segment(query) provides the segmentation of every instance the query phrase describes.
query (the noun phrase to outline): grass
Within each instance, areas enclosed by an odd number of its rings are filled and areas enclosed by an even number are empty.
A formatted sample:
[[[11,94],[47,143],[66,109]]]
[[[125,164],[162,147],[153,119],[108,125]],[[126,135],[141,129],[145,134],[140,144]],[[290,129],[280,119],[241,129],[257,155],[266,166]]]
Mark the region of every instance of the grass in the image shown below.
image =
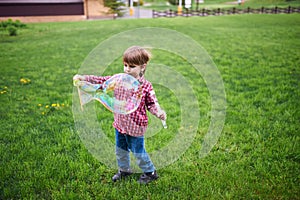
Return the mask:
[[[291,15],[246,15],[199,18],[149,19],[57,23],[29,24],[27,29],[20,30],[19,35],[12,38],[0,32],[1,99],[0,168],[0,199],[299,199],[299,156],[300,82],[299,43],[300,20],[298,14]],[[226,122],[220,138],[209,155],[200,159],[198,153],[209,124],[210,117],[209,96],[201,77],[195,77],[190,69],[182,70],[180,62],[168,53],[155,51],[154,58],[164,61],[184,75],[197,93],[201,115],[197,134],[190,148],[173,164],[158,171],[161,177],[158,181],[147,186],[140,185],[135,181],[139,174],[134,175],[131,179],[112,184],[111,177],[116,171],[108,168],[92,156],[84,146],[75,129],[72,112],[72,78],[89,52],[102,41],[119,32],[145,26],[149,26],[166,28],[176,30],[191,37],[205,48],[219,69],[225,85],[227,106]],[[163,88],[155,86],[160,101],[170,116],[168,121],[170,129],[165,130],[163,134],[145,141],[149,150],[159,148],[159,140],[170,140],[178,126],[177,114],[178,104],[174,99],[171,104],[164,96]],[[111,117],[103,126],[111,133]]]

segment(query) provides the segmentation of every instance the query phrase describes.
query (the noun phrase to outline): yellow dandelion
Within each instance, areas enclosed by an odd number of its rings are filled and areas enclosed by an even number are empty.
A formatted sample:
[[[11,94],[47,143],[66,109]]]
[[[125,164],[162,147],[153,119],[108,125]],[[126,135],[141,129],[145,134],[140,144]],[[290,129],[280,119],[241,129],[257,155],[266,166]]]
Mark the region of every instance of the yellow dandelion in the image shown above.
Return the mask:
[[[43,106],[41,105],[43,104],[38,104],[39,107]]]
[[[40,113],[43,115],[45,115],[45,112]]]
[[[49,105],[46,105],[45,108],[49,108]]]
[[[20,81],[21,84],[27,84],[31,82],[31,80],[26,78],[21,78]]]
[[[66,105],[63,103],[60,105],[63,107]]]
[[[53,103],[53,104],[50,106],[55,107],[58,105]]]

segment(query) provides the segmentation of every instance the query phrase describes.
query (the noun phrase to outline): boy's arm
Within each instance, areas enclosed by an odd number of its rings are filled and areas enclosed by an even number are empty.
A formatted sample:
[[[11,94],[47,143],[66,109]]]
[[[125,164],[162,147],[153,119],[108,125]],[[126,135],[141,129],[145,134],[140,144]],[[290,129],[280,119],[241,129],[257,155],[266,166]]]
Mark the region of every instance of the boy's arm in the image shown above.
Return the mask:
[[[82,81],[86,81],[89,82],[93,84],[102,84],[112,76],[102,76],[86,75],[75,75],[73,78],[74,82],[76,80]]]
[[[95,84],[102,84],[112,76],[99,76],[89,75],[85,75],[85,81]]]
[[[154,91],[151,84],[150,88],[149,86],[149,91],[146,96],[146,106],[148,111],[154,115],[162,120],[166,120],[166,115],[165,111],[160,108],[159,104]]]

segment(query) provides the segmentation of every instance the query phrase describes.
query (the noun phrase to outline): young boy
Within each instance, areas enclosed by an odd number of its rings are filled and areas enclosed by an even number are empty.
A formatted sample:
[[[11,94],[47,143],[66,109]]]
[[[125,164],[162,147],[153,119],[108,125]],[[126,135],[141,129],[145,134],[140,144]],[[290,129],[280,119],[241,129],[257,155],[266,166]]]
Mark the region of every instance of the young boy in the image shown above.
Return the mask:
[[[135,112],[126,115],[114,113],[114,121],[113,125],[115,129],[116,139],[116,155],[119,171],[111,178],[115,182],[132,174],[130,167],[130,151],[132,152],[136,159],[139,166],[143,172],[139,179],[139,182],[146,184],[154,180],[159,179],[155,168],[148,154],[145,149],[144,135],[148,125],[148,120],[146,110],[162,120],[166,120],[166,114],[160,107],[151,83],[144,78],[146,67],[151,57],[148,51],[141,47],[137,46],[132,46],[125,51],[123,55],[124,73],[131,75],[141,83],[142,89],[142,96],[141,103]],[[90,75],[75,75],[72,80],[79,80],[86,81],[97,84],[101,84],[111,77],[109,76],[102,77]]]

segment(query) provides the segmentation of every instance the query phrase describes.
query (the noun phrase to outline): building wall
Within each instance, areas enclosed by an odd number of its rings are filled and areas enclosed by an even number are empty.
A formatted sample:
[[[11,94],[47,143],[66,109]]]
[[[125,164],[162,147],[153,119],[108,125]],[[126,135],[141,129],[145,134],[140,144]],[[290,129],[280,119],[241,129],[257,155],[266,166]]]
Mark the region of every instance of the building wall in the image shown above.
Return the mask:
[[[47,16],[68,15],[84,15],[84,4],[83,0],[0,0],[0,17],[19,16]]]

